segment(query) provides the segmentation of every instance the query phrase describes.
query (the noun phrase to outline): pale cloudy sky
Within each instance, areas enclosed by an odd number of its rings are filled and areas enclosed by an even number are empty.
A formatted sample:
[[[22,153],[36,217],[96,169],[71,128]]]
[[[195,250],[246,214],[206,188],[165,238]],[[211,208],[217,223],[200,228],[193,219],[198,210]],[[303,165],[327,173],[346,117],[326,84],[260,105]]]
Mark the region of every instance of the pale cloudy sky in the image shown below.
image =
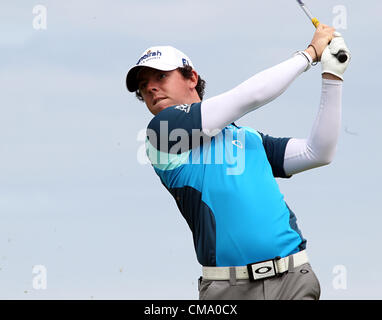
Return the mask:
[[[163,187],[150,165],[141,165],[137,159],[142,143],[138,137],[152,117],[143,104],[125,89],[124,80],[128,69],[145,49],[154,45],[173,45],[186,53],[207,83],[206,98],[222,93],[262,70],[289,58],[297,50],[304,49],[310,42],[314,29],[295,1],[176,1],[172,0],[152,1],[15,1],[3,0],[0,7],[0,299],[198,299],[197,280],[201,271],[194,252],[191,233],[168,192]],[[313,13],[325,24],[337,24],[354,56],[344,81],[342,130],[335,159],[330,166],[306,172],[278,182],[287,202],[297,216],[300,228],[308,241],[308,251],[313,268],[321,282],[322,299],[381,299],[382,274],[379,269],[382,219],[380,205],[382,175],[378,167],[382,160],[378,130],[382,116],[379,95],[380,87],[378,58],[381,54],[379,15],[382,5],[378,0],[364,2],[352,0],[336,1],[305,1]],[[319,65],[303,75],[278,99],[237,121],[238,125],[245,125],[275,136],[307,137],[318,109],[321,82]],[[47,29],[37,30],[33,27],[33,7],[43,5],[47,11]],[[42,273],[33,273],[33,266],[44,265],[47,280],[45,289],[34,289],[33,280]],[[346,269],[346,290],[334,287],[336,265]],[[343,11],[334,11],[339,5]]]

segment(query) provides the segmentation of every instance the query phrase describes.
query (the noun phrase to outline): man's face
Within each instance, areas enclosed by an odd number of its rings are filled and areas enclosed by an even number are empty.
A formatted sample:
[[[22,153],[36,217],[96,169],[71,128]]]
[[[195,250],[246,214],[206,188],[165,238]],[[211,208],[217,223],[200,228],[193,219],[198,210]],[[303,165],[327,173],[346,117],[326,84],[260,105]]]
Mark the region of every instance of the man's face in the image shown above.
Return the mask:
[[[196,87],[195,79],[185,79],[178,70],[168,71],[162,71],[147,67],[143,67],[137,76],[138,84],[138,88],[150,112],[155,115],[164,109],[171,106],[193,102],[198,102],[196,101],[191,101],[190,98],[195,100],[195,85]]]

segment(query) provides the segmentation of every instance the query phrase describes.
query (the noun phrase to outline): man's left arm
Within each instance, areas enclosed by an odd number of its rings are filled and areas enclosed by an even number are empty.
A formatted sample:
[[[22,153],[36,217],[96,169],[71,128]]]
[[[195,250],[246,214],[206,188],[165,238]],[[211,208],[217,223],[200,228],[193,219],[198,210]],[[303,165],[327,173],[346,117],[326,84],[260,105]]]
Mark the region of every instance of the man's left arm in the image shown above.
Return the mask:
[[[342,92],[342,85],[343,75],[350,61],[350,52],[339,33],[330,43],[324,51],[321,58],[322,72],[322,85],[320,105],[319,110],[312,129],[308,139],[290,139],[286,146],[283,167],[286,175],[289,176],[310,169],[329,164],[332,160],[336,150],[341,124]],[[344,63],[339,62],[335,56],[340,50],[344,50],[348,56],[348,60]]]
[[[321,99],[319,109],[309,137],[306,139],[299,139],[293,138],[288,141],[285,152],[284,161],[284,171],[288,176],[310,169],[329,164],[332,160],[335,153],[341,125],[342,85],[342,81],[322,78],[322,84]]]

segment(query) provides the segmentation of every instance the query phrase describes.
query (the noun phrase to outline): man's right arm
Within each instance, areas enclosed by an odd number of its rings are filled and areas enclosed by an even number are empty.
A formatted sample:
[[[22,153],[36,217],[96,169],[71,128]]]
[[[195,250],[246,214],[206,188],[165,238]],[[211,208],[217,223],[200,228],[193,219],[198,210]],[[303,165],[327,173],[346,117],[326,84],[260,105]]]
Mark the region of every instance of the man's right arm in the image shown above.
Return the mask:
[[[333,38],[334,28],[320,23],[315,32],[311,44],[304,52],[304,54],[297,55],[271,68],[265,70],[255,75],[235,88],[218,96],[210,98],[202,102],[201,112],[203,132],[212,136],[211,131],[222,128],[240,118],[247,113],[252,111],[270,102],[283,93],[288,87],[300,74],[308,69],[309,65],[312,61],[319,61],[324,50]]]
[[[275,66],[260,72],[231,90],[217,96],[208,99],[202,102],[201,109],[202,127],[204,133],[209,134],[212,130],[220,129],[242,117],[247,113],[252,111],[270,102],[283,93],[296,78],[308,68],[308,61],[303,55],[295,55],[295,56]]]

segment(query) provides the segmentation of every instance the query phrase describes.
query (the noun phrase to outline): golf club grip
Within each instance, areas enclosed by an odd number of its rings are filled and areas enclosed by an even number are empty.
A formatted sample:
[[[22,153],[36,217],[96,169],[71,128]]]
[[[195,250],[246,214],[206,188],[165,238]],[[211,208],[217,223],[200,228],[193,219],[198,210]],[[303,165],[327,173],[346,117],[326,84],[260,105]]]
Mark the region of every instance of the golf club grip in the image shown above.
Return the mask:
[[[340,63],[343,63],[347,61],[348,57],[345,51],[343,50],[339,50],[340,51],[336,54],[335,55],[335,56],[338,60]]]

